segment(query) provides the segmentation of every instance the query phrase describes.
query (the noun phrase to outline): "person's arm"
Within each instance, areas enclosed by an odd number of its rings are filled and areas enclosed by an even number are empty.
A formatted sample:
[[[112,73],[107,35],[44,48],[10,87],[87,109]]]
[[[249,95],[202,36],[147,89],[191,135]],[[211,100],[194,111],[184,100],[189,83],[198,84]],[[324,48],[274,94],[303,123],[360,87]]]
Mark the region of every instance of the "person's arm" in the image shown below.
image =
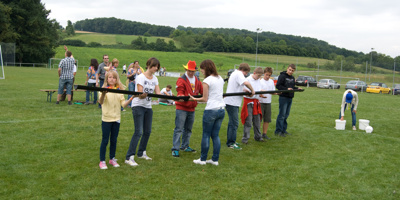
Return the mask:
[[[249,89],[251,90],[251,95],[248,95],[251,97],[255,95],[255,92],[249,81],[245,81],[243,84]]]
[[[155,87],[155,91],[154,89],[155,94],[160,94],[160,90],[159,85],[156,85]]]
[[[107,91],[103,91],[102,93],[101,91],[101,95],[98,102],[100,102],[98,103],[102,105],[104,102],[104,101]]]
[[[355,98],[355,102],[353,110],[354,113],[356,113],[357,108],[359,100],[358,99],[358,95],[355,91],[353,94],[353,98]]]
[[[345,101],[346,97],[346,93],[347,95],[346,91],[345,94],[343,96],[342,100],[340,113],[341,115],[341,119],[339,120],[344,120],[344,107],[346,103]]]
[[[141,92],[143,93],[137,96],[141,99],[145,99],[147,97],[147,93],[144,93],[143,90],[143,86],[139,84],[137,84],[137,92]]]
[[[203,102],[207,102],[208,100],[208,96],[209,86],[208,84],[203,82],[202,85],[203,92],[202,97],[198,98],[194,98],[193,96],[189,94],[190,98],[189,100]]]
[[[61,74],[61,68],[58,68],[58,75],[60,78]]]
[[[126,101],[124,101],[124,103],[122,105],[124,108],[130,104],[134,97],[137,97],[139,95],[133,95]]]

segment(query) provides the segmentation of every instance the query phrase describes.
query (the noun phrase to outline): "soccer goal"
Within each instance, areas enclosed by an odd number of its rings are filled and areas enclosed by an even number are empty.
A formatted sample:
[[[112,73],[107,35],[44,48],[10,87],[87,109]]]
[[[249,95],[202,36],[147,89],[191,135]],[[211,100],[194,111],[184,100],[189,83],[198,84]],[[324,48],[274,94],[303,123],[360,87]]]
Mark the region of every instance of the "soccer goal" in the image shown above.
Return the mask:
[[[1,70],[0,79],[5,79],[4,69],[3,62],[2,49],[0,44],[0,58]]]

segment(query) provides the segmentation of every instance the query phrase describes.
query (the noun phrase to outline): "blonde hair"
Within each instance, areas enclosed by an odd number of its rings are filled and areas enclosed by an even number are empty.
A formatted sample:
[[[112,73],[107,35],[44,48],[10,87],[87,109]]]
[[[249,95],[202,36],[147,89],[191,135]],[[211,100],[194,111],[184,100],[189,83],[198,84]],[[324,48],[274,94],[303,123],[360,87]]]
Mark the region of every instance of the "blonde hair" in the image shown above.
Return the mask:
[[[111,75],[116,78],[117,82],[116,80],[116,86],[120,88],[122,90],[124,90],[126,88],[125,85],[120,82],[120,80],[119,76],[117,72],[112,70],[112,71],[107,72],[105,76],[104,83],[102,87],[106,87],[111,85],[108,84],[108,77]]]

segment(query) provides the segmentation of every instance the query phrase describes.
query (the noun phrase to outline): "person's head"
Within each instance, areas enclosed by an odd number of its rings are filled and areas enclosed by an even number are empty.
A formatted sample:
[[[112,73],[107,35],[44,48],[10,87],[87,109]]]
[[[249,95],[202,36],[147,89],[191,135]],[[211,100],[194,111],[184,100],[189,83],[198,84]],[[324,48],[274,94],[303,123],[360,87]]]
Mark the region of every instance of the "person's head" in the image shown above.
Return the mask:
[[[94,67],[95,71],[97,71],[99,63],[98,65],[98,63],[97,59],[92,58],[91,61],[90,66]]]
[[[200,65],[201,72],[204,74],[205,78],[211,75],[216,76],[218,76],[218,73],[215,65],[213,61],[208,59],[206,60],[204,60]]]
[[[112,61],[112,66],[117,67],[119,66],[119,62],[118,59],[114,58]]]
[[[119,77],[117,72],[113,70],[112,70],[108,72],[107,72],[105,76],[104,86],[111,86],[113,87],[120,86],[119,83],[120,82]]]
[[[268,81],[271,76],[273,72],[273,69],[270,67],[266,67],[264,70],[264,77],[263,77],[266,81],[267,79]]]
[[[149,70],[153,73],[157,72],[160,68],[160,62],[157,58],[153,57],[152,57],[148,59],[146,63],[147,69],[148,70]]]
[[[252,77],[256,80],[260,79],[262,77],[263,73],[263,69],[261,67],[257,67],[253,72],[253,73]]]
[[[106,54],[104,55],[103,56],[103,62],[106,64],[108,64],[109,60],[109,56]]]
[[[286,73],[291,76],[292,74],[293,76],[294,71],[295,73],[296,67],[294,64],[290,64],[287,69]]]
[[[166,88],[167,91],[169,92],[172,88],[172,86],[171,85],[167,85]]]
[[[133,67],[138,68],[139,68],[139,61],[135,60],[133,63]]]
[[[197,67],[195,66],[197,66],[195,61],[193,61],[189,60],[187,64],[187,65],[182,66],[185,68],[185,69],[189,78],[193,78],[194,75],[197,69]]]
[[[346,103],[351,103],[353,99],[353,96],[351,91],[347,91],[349,92],[346,94]]]
[[[241,71],[242,71],[242,73],[246,76],[250,71],[250,66],[246,63],[241,63],[239,66],[238,70]]]
[[[70,51],[66,51],[65,55],[68,57],[71,57],[72,56],[72,52]]]

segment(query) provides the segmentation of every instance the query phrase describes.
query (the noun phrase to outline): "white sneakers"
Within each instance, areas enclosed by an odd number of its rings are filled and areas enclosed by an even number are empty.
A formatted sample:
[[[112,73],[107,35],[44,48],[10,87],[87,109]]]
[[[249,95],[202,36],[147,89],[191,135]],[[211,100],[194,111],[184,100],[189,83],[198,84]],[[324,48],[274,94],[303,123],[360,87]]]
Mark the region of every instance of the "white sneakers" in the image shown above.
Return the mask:
[[[206,161],[201,161],[200,157],[199,159],[195,160],[192,161],[196,164],[205,165],[206,165]]]
[[[206,159],[206,163],[211,164],[217,166],[219,165],[218,161],[214,161],[211,159],[207,160]]]
[[[219,165],[218,161],[213,161],[212,159],[204,161],[201,161],[200,157],[199,159],[195,160],[193,160],[193,163],[202,165],[206,165],[206,163],[211,164],[217,166]]]
[[[125,163],[131,166],[137,166],[139,165],[135,162],[133,154],[132,156],[130,156],[129,160],[125,160]]]
[[[354,127],[353,125],[353,130],[357,130],[355,125]]]
[[[137,157],[140,158],[148,160],[152,160],[152,158],[148,157],[145,150],[144,152],[143,150],[143,155],[141,157]]]

